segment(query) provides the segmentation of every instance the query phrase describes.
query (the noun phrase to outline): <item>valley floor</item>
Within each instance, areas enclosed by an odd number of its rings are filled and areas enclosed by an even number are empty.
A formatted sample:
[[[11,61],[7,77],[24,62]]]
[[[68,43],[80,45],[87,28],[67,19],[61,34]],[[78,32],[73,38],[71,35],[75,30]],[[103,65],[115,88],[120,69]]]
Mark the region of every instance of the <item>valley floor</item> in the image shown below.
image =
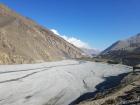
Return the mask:
[[[116,76],[123,73],[127,73],[133,70],[133,69],[127,66],[118,64],[116,65],[111,65],[104,63],[98,63],[85,61],[67,60],[62,60],[64,61],[53,62],[49,62],[37,64],[33,64],[11,65],[0,65],[0,105],[67,105],[69,104],[83,94],[88,92],[92,92],[96,91],[96,86],[106,80],[104,79],[111,76]]]

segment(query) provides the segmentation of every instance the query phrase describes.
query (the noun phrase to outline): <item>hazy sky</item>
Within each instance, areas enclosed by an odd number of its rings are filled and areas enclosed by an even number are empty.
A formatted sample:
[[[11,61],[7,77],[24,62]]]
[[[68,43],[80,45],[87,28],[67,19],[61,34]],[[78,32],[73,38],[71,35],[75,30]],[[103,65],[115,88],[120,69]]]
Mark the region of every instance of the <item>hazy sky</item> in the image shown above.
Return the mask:
[[[34,20],[38,23],[48,28],[53,30],[58,31],[61,36],[65,36],[67,39],[71,39],[71,36],[75,41],[78,40],[80,44],[81,43],[91,47],[94,48],[103,49],[107,47],[114,42],[120,39],[123,39],[136,34],[140,32],[140,0],[0,0],[1,3],[5,4],[9,7],[13,9],[17,12]]]

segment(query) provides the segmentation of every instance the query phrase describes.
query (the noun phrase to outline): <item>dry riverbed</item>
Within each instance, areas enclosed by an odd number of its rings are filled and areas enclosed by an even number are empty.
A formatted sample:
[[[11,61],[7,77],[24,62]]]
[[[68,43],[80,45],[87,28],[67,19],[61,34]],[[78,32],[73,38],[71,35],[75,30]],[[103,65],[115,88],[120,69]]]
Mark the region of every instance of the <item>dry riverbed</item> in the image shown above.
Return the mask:
[[[97,90],[96,86],[105,81],[107,77],[113,76],[117,76],[132,71],[132,68],[129,67],[124,65],[111,65],[104,63],[99,63],[84,61],[69,60],[65,60],[63,61],[53,62],[49,62],[37,64],[33,64],[11,65],[0,65],[0,105],[67,105],[82,95],[89,92],[93,92]]]

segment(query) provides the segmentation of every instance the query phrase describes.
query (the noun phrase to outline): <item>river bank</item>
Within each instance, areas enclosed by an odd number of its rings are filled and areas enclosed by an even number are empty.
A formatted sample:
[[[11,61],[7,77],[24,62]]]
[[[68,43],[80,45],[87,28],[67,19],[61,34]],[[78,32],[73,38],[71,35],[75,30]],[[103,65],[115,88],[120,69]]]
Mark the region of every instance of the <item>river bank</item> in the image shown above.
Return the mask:
[[[113,87],[106,89],[102,92],[97,92],[95,95],[94,93],[94,97],[91,98],[80,102],[81,103],[77,103],[77,105],[135,105],[139,103],[140,103],[140,72],[138,71],[135,73],[129,73],[123,77],[119,84],[114,87]],[[110,85],[110,82],[106,82],[109,85]],[[112,78],[112,81],[114,84],[113,80]],[[103,83],[102,84],[106,83],[105,82]],[[107,81],[107,79],[105,80]]]
[[[96,86],[95,88],[98,89],[94,92],[92,92],[86,93],[81,96],[70,104],[71,105],[79,104],[81,102],[85,100],[89,100],[97,97],[97,93],[99,98],[99,94],[103,94],[101,95],[106,94],[106,90],[108,90],[117,86],[121,83],[122,79],[128,75],[130,73],[124,73],[116,76],[104,77],[105,81],[104,81]]]

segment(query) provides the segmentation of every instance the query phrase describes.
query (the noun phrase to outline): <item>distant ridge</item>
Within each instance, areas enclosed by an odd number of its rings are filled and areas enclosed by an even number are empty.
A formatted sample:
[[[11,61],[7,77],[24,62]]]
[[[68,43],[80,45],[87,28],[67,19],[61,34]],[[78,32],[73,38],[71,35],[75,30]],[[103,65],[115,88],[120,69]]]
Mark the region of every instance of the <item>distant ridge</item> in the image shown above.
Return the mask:
[[[105,50],[104,51],[100,53],[100,56],[104,57],[102,58],[114,59],[116,60],[117,58],[118,61],[125,62],[127,61],[127,64],[129,60],[129,64],[133,65],[134,63],[136,64],[140,64],[140,33],[138,33],[138,34],[127,39],[118,41],[113,44]]]
[[[136,49],[140,47],[140,33],[136,34],[136,35],[124,40],[120,40],[116,42],[102,52],[102,54],[104,54],[114,51],[120,50],[124,50],[130,52],[132,52]]]

